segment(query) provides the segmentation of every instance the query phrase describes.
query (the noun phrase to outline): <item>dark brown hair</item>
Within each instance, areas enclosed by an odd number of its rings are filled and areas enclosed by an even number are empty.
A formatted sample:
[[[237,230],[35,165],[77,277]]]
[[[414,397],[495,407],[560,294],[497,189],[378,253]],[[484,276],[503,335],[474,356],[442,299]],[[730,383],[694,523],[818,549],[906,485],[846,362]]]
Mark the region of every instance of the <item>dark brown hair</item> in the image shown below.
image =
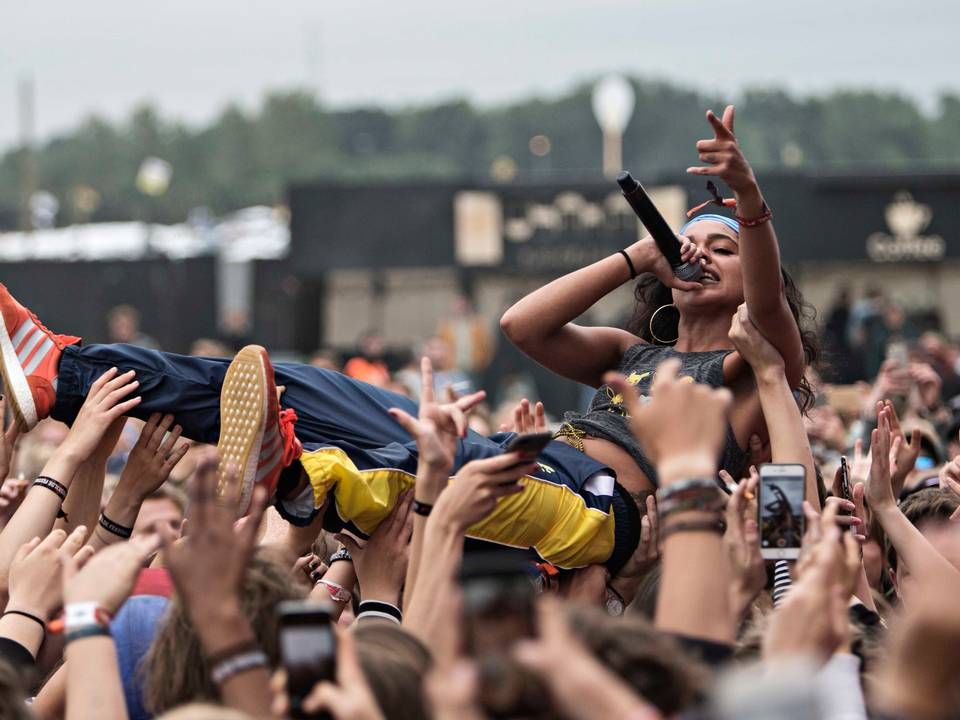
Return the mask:
[[[398,625],[386,620],[365,619],[357,622],[351,630],[356,638],[356,647],[363,673],[385,718],[389,720],[418,720],[429,716],[422,689],[425,675],[431,664],[431,654],[418,639]]]
[[[596,658],[666,716],[673,716],[693,706],[705,697],[710,678],[708,669],[685,652],[676,640],[657,630],[648,621],[636,614],[615,618],[596,608],[576,608],[571,610],[571,624],[575,632]]]
[[[661,339],[677,338],[679,331],[679,314],[675,312],[663,312],[657,315],[652,333],[651,321],[657,309],[673,302],[671,288],[665,285],[653,274],[643,274],[637,281],[634,292],[636,303],[634,313],[626,329],[651,344],[666,345],[654,339],[654,334]],[[799,330],[804,353],[804,365],[817,367],[820,360],[820,347],[816,332],[812,328],[815,318],[815,308],[805,301],[798,287],[788,272],[781,267],[785,298]],[[814,390],[804,374],[797,389],[801,409],[804,413],[813,406],[815,398]]]

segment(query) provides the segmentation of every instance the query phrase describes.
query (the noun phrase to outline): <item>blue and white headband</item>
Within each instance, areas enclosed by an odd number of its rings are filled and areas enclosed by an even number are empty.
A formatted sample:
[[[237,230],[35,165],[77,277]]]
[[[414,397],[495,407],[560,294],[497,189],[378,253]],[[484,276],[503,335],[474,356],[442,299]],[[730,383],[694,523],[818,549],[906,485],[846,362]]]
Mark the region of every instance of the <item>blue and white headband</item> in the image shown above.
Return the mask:
[[[702,221],[713,221],[718,222],[733,230],[738,236],[740,231],[740,225],[735,219],[719,214],[706,213],[694,217],[684,224],[680,230],[679,234],[684,235],[686,230],[696,223]]]

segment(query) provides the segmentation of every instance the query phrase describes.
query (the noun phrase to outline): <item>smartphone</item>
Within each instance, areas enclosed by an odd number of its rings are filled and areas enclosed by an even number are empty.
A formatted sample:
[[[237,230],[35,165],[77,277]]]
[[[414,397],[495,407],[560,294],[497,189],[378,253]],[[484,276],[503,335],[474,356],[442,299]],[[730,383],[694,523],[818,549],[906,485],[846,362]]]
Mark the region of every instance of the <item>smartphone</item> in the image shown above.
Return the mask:
[[[330,610],[326,605],[297,601],[284,601],[277,605],[279,645],[282,663],[287,675],[287,689],[290,702],[290,717],[296,719],[330,717],[324,714],[318,715],[305,714],[301,704],[318,682],[325,680],[334,681],[336,676],[336,642]]]
[[[504,453],[518,452],[526,458],[535,459],[546,447],[553,440],[553,433],[548,432],[520,433],[514,436],[507,444],[504,449]]]
[[[840,481],[838,489],[841,497],[844,499],[852,502],[853,500],[852,492],[849,479],[849,471],[847,462],[845,456],[841,456],[840,463]]]
[[[901,340],[892,340],[888,342],[886,352],[886,359],[895,361],[901,367],[906,368],[909,363],[909,351],[907,343]]]
[[[802,504],[805,492],[805,467],[799,464],[762,464],[760,468],[760,477],[758,507],[758,524],[760,528],[761,554],[764,559],[795,559],[799,557],[804,531],[804,516]]]

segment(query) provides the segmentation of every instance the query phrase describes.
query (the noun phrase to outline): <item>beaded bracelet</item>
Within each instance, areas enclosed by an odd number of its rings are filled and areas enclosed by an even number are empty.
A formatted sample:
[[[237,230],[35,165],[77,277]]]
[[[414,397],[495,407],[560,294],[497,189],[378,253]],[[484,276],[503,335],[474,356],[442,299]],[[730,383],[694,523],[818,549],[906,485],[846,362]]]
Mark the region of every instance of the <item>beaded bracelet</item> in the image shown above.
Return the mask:
[[[229,679],[239,674],[253,670],[268,667],[269,661],[265,653],[261,650],[257,649],[238,654],[224,659],[211,668],[211,678],[215,684],[221,685]]]
[[[767,205],[764,201],[761,214],[753,218],[746,218],[735,212],[735,218],[741,227],[756,227],[772,220],[773,215],[771,210]]]

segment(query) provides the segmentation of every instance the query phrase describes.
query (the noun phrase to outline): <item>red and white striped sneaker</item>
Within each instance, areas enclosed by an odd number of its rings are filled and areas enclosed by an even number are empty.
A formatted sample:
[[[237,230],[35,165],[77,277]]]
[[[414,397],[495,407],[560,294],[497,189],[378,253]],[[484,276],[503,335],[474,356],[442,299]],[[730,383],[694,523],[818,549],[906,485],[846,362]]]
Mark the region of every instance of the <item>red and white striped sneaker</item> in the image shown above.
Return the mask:
[[[0,325],[0,366],[6,394],[18,424],[24,432],[32,429],[39,421],[49,416],[56,399],[56,388],[59,360],[64,347],[79,342],[81,338],[52,333],[40,322],[36,316],[15,299],[4,285],[0,283],[0,309],[3,321]]]
[[[299,457],[302,447],[295,436],[293,426],[297,417],[292,409],[280,411],[273,370],[266,349],[256,345],[248,345],[240,350],[231,362],[222,385],[220,407],[220,433],[218,448],[220,456],[218,493],[223,496],[239,497],[240,515],[247,513],[255,484],[263,484],[271,497],[274,493],[281,471]],[[236,467],[238,488],[229,488],[225,482],[226,469],[231,466]]]

